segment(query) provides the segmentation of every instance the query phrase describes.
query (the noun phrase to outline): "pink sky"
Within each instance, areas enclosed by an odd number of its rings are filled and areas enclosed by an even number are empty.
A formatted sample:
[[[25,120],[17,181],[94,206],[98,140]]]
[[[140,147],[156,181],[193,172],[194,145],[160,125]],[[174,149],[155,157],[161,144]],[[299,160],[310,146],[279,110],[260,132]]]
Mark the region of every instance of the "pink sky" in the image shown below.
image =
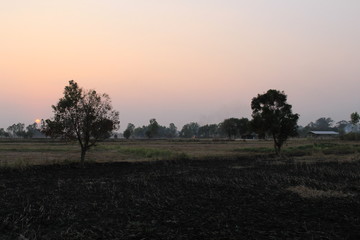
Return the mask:
[[[180,128],[188,122],[217,123],[228,117],[251,117],[250,102],[251,98],[272,88],[285,91],[295,112],[300,113],[300,124],[304,125],[321,117],[330,117],[337,121],[344,119],[348,120],[351,113],[360,110],[360,24],[360,2],[356,0],[305,0],[299,1],[277,0],[270,1],[266,0],[197,0],[130,0],[70,0],[55,1],[33,0],[15,0],[0,2],[0,80],[2,92],[0,96],[0,127],[5,128],[14,123],[21,122],[29,125],[37,118],[51,118],[51,105],[56,104],[69,80],[74,79],[82,87],[108,93],[112,99],[114,108],[120,112],[122,131],[130,121],[137,126],[148,124],[149,118],[156,118],[160,124],[167,125],[172,122]]]

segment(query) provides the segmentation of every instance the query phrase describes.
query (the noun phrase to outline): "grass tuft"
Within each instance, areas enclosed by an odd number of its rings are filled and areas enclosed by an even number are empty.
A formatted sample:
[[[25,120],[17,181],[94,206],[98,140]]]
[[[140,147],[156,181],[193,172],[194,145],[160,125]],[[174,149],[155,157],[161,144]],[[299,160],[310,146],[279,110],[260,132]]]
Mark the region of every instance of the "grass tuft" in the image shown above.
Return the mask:
[[[342,191],[329,190],[323,191],[325,190],[320,190],[311,188],[301,185],[297,186],[295,186],[287,188],[287,190],[297,194],[301,197],[304,198],[342,198],[354,196],[351,194],[342,192]]]

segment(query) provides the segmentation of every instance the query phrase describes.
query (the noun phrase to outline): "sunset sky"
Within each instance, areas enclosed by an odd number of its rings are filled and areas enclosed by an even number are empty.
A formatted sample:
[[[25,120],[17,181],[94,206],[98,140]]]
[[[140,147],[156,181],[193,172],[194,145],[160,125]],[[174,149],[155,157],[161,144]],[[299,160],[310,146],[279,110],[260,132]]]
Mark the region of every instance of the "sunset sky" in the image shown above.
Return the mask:
[[[52,116],[51,105],[56,104],[69,80],[73,79],[82,87],[111,95],[114,108],[120,112],[121,130],[130,122],[138,126],[148,124],[150,118],[156,118],[159,124],[168,126],[172,122],[180,129],[184,124],[194,121],[201,124],[218,123],[229,117],[251,117],[250,101],[253,97],[270,89],[284,90],[294,111],[300,114],[300,124],[304,125],[321,117],[331,117],[336,121],[349,120],[351,112],[360,111],[360,0],[136,0],[12,0],[0,2],[0,80],[1,84],[0,107],[0,128],[6,128],[11,124],[21,122],[27,125],[39,118],[48,118]]]

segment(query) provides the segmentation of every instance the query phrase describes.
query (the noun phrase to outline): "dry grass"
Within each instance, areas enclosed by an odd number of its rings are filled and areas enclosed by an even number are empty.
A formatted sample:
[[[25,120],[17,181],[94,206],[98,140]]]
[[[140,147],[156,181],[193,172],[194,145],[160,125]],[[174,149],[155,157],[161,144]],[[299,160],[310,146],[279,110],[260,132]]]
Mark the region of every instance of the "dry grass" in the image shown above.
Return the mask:
[[[87,161],[98,162],[121,162],[128,161],[132,162],[145,161],[174,158],[180,156],[186,156],[192,158],[202,159],[210,157],[225,158],[232,158],[241,155],[246,155],[246,152],[238,152],[233,150],[240,148],[271,147],[272,143],[269,141],[222,141],[214,142],[210,140],[192,141],[144,140],[133,140],[129,141],[102,142],[88,152],[86,157]],[[25,163],[38,165],[41,164],[48,164],[66,162],[77,162],[80,156],[80,149],[77,143],[43,142],[19,142],[1,143],[0,148],[1,157],[0,162],[2,166],[18,165],[18,163]]]
[[[297,194],[301,197],[304,198],[340,198],[349,197],[353,196],[353,194],[347,193],[341,192],[343,191],[327,190],[320,190],[311,188],[301,185],[299,186],[295,186],[287,188],[287,190]]]
[[[247,169],[252,168],[255,166],[232,166],[233,169]]]
[[[88,162],[131,162],[148,161],[168,159],[181,159],[185,158],[198,159],[234,159],[250,155],[265,158],[270,155],[273,155],[273,142],[270,140],[250,140],[230,141],[220,140],[202,139],[200,140],[132,140],[127,141],[123,140],[110,142],[102,142],[88,152],[86,157]],[[80,155],[80,148],[76,142],[70,143],[47,141],[32,141],[28,141],[0,142],[0,166],[20,166],[75,162],[79,161]],[[292,139],[287,142],[283,148],[283,152],[287,157],[280,159],[272,159],[273,164],[288,162],[308,162],[341,161],[352,161],[360,159],[360,148],[352,142],[348,142],[336,140],[326,142],[304,139]]]

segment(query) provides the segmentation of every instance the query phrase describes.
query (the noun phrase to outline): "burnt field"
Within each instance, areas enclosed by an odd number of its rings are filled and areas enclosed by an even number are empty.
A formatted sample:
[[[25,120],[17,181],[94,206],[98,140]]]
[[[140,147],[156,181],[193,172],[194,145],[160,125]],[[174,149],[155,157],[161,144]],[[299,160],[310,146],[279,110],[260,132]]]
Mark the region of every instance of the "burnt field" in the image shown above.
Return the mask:
[[[360,239],[360,163],[357,159],[350,161],[320,161],[312,162],[274,159],[270,156],[241,155],[226,158],[222,157],[205,157],[200,160],[191,160],[188,156],[181,159],[140,162],[89,163],[82,169],[75,163],[30,166],[23,168],[4,167],[0,169],[0,239]]]

